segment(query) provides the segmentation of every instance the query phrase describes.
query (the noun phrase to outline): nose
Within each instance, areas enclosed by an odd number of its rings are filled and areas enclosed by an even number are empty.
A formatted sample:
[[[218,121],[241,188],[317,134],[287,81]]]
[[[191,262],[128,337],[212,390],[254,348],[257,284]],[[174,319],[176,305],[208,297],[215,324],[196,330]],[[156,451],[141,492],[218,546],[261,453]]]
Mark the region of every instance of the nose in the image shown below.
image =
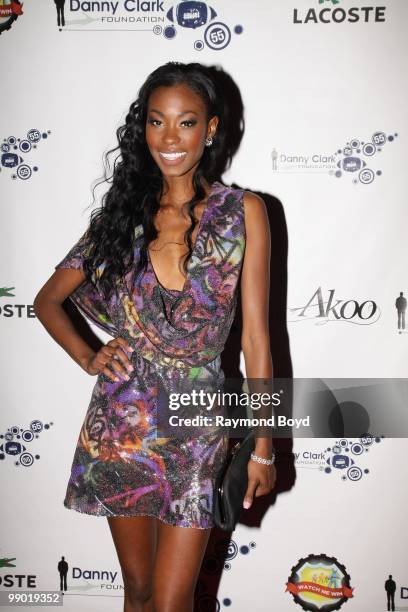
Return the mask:
[[[165,129],[165,130],[163,134],[163,142],[167,144],[171,144],[176,143],[180,141],[180,137],[178,133],[177,128],[169,126]]]

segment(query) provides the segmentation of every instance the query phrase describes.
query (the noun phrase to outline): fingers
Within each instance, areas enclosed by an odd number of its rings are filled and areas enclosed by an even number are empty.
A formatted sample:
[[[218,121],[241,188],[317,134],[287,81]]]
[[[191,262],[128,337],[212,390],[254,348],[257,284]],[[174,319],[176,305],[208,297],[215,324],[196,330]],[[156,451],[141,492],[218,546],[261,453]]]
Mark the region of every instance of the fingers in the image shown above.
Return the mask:
[[[125,351],[132,353],[134,349],[130,346],[128,342],[122,338],[115,338],[102,347],[95,357],[95,365],[99,368],[99,372],[104,374],[111,380],[116,382],[120,380],[119,376],[127,380],[131,379],[128,374],[134,369]]]
[[[246,509],[250,508],[253,502],[253,499],[255,491],[259,481],[255,479],[249,477],[247,489],[244,499],[243,503],[243,507]]]
[[[246,509],[250,508],[253,502],[253,498],[268,494],[274,488],[276,479],[276,469],[274,465],[266,467],[266,466],[255,467],[251,465],[251,471],[256,470],[259,472],[257,476],[252,473],[249,473],[247,490],[244,498],[243,507]]]

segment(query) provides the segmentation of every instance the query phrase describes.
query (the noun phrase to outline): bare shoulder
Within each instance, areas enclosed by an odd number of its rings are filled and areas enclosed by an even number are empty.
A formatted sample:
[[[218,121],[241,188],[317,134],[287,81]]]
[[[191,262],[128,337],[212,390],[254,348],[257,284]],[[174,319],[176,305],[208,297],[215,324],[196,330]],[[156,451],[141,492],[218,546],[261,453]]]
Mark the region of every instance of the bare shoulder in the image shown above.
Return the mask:
[[[245,216],[245,222],[248,230],[253,227],[258,228],[259,226],[263,226],[267,223],[268,217],[265,201],[258,195],[250,191],[244,191],[243,199]]]

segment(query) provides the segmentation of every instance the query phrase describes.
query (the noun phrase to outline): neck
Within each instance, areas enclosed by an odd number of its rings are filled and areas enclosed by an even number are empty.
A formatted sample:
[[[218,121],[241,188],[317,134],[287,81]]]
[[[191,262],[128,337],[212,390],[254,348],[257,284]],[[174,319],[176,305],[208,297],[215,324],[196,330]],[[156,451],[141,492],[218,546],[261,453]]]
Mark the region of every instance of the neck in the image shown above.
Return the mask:
[[[161,201],[161,204],[171,204],[175,206],[181,206],[187,202],[190,201],[194,194],[194,190],[191,175],[187,175],[174,177],[172,176],[163,176],[163,193]],[[210,189],[210,184],[204,179],[202,183],[205,190],[208,193]]]

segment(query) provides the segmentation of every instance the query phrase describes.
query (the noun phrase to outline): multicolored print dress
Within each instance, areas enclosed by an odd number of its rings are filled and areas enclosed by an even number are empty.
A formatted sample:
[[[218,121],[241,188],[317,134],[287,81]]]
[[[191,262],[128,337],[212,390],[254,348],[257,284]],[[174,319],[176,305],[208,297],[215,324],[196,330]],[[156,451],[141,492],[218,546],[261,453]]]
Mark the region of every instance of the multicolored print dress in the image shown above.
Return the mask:
[[[158,280],[149,256],[147,270],[136,277],[132,269],[120,284],[118,294],[107,303],[87,279],[69,297],[88,319],[112,336],[125,338],[135,350],[128,355],[135,370],[129,373],[130,379],[113,382],[103,374],[98,375],[77,443],[64,502],[65,507],[89,514],[103,516],[125,516],[150,515],[176,527],[209,528],[213,526],[213,491],[215,478],[227,455],[228,437],[224,430],[216,430],[201,436],[181,437],[157,437],[157,402],[159,382],[167,389],[182,379],[224,379],[220,355],[225,345],[235,314],[238,286],[245,247],[245,227],[243,190],[227,187],[216,181],[212,185],[205,209],[202,214],[183,290],[165,289]],[[56,268],[81,269],[85,255],[82,236]],[[138,258],[143,227],[136,227],[135,263]]]

